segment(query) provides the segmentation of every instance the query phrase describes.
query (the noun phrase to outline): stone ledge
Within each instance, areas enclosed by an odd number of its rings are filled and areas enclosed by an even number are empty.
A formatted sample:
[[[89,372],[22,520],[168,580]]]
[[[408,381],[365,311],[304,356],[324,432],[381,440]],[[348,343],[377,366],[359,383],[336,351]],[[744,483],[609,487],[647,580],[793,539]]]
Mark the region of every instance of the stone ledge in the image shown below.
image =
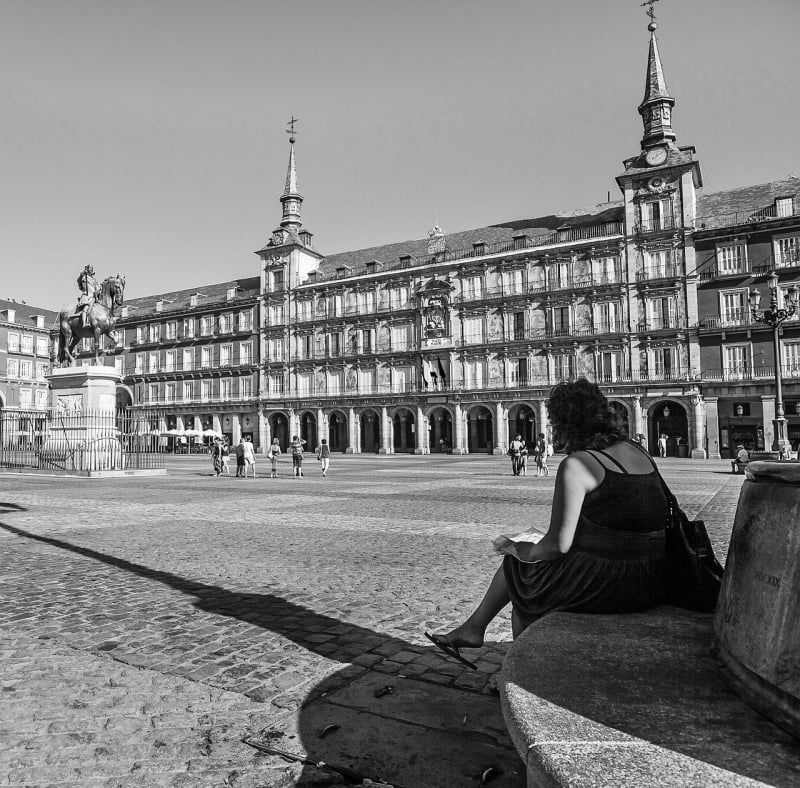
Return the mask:
[[[662,788],[695,785],[731,786],[796,785],[799,776],[796,741],[744,704],[725,684],[710,653],[713,616],[664,606],[644,614],[615,615],[553,614],[532,625],[510,648],[500,676],[501,705],[511,738],[527,766],[528,786],[583,788],[643,786]]]

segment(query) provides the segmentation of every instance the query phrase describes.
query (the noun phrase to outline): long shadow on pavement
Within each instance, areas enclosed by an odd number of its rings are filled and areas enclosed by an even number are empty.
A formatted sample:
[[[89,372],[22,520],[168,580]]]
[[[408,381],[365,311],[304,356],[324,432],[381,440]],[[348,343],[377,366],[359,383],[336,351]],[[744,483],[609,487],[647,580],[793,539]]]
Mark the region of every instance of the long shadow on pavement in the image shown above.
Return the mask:
[[[370,762],[370,746],[377,749],[372,754],[384,764],[373,768],[417,771],[412,784],[435,788],[452,785],[455,778],[460,786],[480,785],[480,773],[466,763],[479,752],[485,766],[489,758],[503,757],[506,772],[492,783],[499,788],[522,785],[522,765],[512,747],[499,712],[499,700],[423,681],[414,681],[382,673],[375,674],[359,688],[347,687],[354,682],[351,660],[371,652],[382,659],[388,655],[438,653],[433,650],[369,628],[335,619],[273,594],[242,593],[188,579],[59,539],[35,534],[0,521],[2,529],[17,536],[74,553],[163,584],[195,598],[194,606],[207,613],[230,617],[282,635],[308,651],[348,664],[347,668],[325,679],[307,693],[299,712],[297,733],[309,758],[316,763],[323,761],[334,764],[352,756],[351,764],[364,769]],[[351,733],[349,752],[334,741],[320,736],[320,731],[338,719],[347,720],[347,726],[363,728],[353,741]],[[394,709],[387,709],[385,696],[373,692],[382,685],[396,686],[404,697]],[[296,785],[319,785],[317,768],[305,769]],[[425,770],[424,759],[441,761],[438,769],[431,763],[429,778],[422,784],[418,775]],[[471,704],[468,728],[448,722],[457,717],[459,724],[466,708],[461,703]],[[340,703],[325,699],[345,687]],[[425,722],[414,721],[416,712],[421,712]],[[437,750],[436,732],[443,736]],[[443,670],[443,679],[456,673]]]

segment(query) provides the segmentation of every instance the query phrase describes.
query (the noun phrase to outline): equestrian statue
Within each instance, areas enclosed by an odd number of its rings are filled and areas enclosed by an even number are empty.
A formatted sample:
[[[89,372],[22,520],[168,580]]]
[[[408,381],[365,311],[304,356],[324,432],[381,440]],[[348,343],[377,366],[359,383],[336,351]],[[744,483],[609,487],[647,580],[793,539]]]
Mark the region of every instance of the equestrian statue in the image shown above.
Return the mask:
[[[99,364],[101,352],[106,354],[114,350],[117,344],[118,338],[115,328],[117,320],[117,310],[123,303],[125,283],[125,278],[118,274],[109,277],[98,285],[93,265],[86,265],[76,281],[81,292],[75,311],[67,308],[62,309],[51,332],[52,360],[62,366],[71,366],[75,361],[74,350],[81,339],[93,338],[95,364]],[[112,342],[111,348],[106,348],[100,339],[106,335]]]

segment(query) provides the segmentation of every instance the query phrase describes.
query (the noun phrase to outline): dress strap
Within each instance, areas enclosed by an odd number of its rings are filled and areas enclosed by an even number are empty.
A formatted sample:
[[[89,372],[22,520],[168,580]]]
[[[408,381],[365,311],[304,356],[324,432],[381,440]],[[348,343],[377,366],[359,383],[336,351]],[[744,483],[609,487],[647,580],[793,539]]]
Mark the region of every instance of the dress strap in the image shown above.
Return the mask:
[[[601,455],[605,457],[617,466],[625,475],[629,475],[628,470],[620,463],[610,455],[602,450],[590,450],[586,450],[590,455],[594,456],[594,451]]]

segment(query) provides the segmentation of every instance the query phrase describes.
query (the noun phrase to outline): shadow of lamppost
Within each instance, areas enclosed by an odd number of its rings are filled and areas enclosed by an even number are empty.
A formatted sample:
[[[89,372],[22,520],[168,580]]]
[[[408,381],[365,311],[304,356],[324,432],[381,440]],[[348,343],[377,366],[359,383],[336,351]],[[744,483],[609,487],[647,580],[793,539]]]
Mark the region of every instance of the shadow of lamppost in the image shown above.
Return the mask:
[[[780,459],[790,456],[790,445],[787,434],[787,425],[782,394],[782,370],[779,329],[784,322],[795,314],[798,308],[798,289],[794,285],[787,290],[788,303],[783,307],[779,307],[778,288],[778,275],[774,270],[767,279],[770,290],[770,308],[759,312],[761,293],[755,289],[751,290],[749,296],[750,309],[754,320],[770,326],[773,332],[773,349],[775,364],[776,410],[774,423],[774,439],[773,450],[778,452]]]

